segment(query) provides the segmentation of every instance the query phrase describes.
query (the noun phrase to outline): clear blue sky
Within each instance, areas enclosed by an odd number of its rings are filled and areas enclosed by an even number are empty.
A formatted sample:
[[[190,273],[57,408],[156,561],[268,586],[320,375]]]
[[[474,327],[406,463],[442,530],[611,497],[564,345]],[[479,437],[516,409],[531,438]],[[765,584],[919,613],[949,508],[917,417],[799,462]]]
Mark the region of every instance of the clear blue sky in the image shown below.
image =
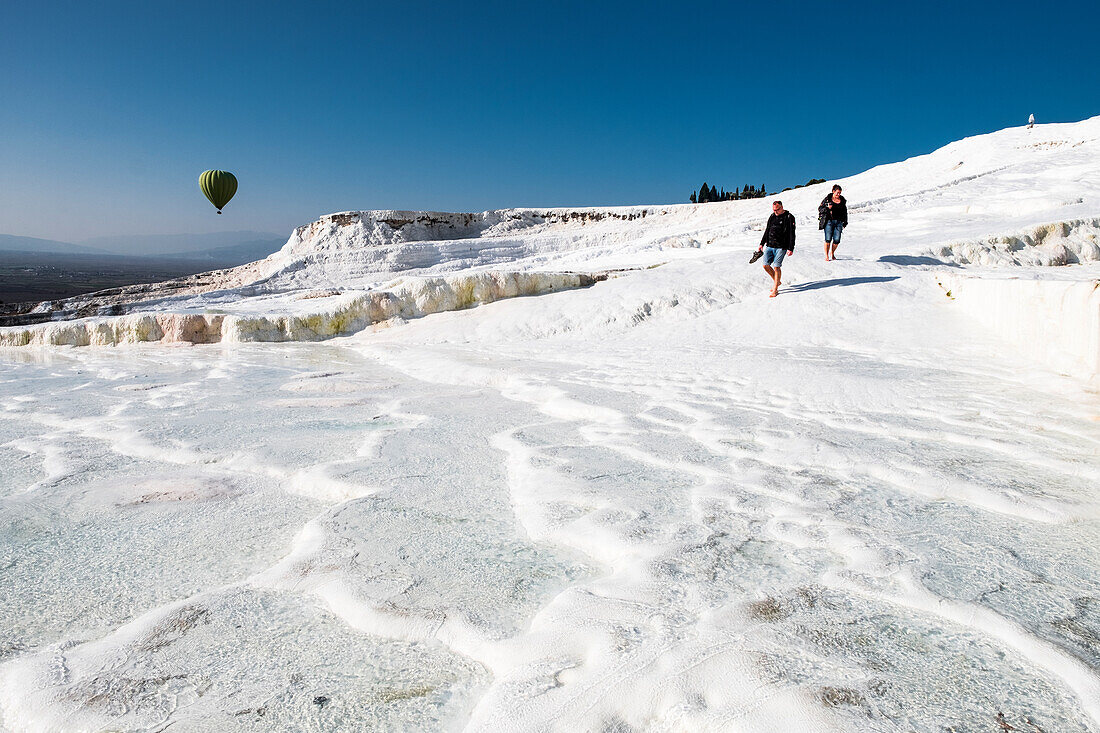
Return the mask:
[[[765,183],[771,191],[815,177],[834,178],[929,151],[954,139],[1023,123],[1032,111],[1040,121],[1075,121],[1100,113],[1100,61],[1095,44],[1100,12],[1094,2],[819,2],[755,3],[553,2],[375,3],[197,2],[11,2],[0,24],[0,233],[77,241],[101,235],[253,229],[281,233],[332,211],[380,208],[475,210],[519,206],[613,205],[681,202],[704,181],[727,187]],[[198,174],[207,167],[232,170],[241,184],[223,216],[216,216],[197,188]]]

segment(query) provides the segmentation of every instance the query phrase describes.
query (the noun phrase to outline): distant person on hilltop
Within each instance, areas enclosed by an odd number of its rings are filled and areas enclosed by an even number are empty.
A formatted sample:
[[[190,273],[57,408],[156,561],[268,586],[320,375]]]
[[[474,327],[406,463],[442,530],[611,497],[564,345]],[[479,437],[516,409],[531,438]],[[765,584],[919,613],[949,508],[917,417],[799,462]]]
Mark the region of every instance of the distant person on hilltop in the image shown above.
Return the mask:
[[[848,223],[846,200],[841,194],[842,189],[840,185],[834,184],[831,193],[824,198],[818,208],[819,220],[819,229],[824,229],[824,252],[826,261],[835,260],[835,251],[840,242],[843,229]]]
[[[1029,115],[1028,125],[1028,129],[1029,129],[1033,128],[1035,121],[1034,113]]]
[[[774,283],[769,297],[776,297],[781,283],[781,268],[783,260],[787,254],[793,255],[795,240],[795,217],[789,212],[785,211],[781,201],[777,200],[772,204],[773,213],[768,219],[757,253],[763,251],[764,261],[763,267]]]

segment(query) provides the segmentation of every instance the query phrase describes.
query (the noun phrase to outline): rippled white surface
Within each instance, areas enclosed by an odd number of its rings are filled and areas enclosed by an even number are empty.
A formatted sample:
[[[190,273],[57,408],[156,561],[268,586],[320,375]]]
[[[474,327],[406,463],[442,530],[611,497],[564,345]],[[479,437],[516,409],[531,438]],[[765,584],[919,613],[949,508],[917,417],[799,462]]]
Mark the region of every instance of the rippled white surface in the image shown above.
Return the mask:
[[[764,298],[735,300],[759,282],[748,270],[728,298],[683,319],[676,310],[632,326],[609,318],[602,341],[576,331],[524,339],[515,334],[614,299],[615,288],[659,292],[661,271],[584,291],[500,303],[328,343],[6,351],[0,390],[3,472],[0,537],[2,723],[10,730],[182,729],[757,730],[989,730],[998,714],[1022,730],[1097,731],[1100,537],[1095,397],[1052,375],[1021,380],[1025,365],[974,335],[936,300],[915,296],[908,276],[808,289],[782,313]]]

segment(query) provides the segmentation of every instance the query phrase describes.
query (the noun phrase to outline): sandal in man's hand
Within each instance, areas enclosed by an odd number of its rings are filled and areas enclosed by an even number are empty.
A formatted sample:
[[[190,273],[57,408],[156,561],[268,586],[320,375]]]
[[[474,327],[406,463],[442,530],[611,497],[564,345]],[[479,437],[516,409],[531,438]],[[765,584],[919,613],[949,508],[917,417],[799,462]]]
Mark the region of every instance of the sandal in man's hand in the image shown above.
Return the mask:
[[[754,252],[750,259],[750,264],[755,263],[759,258],[763,256],[763,249]]]

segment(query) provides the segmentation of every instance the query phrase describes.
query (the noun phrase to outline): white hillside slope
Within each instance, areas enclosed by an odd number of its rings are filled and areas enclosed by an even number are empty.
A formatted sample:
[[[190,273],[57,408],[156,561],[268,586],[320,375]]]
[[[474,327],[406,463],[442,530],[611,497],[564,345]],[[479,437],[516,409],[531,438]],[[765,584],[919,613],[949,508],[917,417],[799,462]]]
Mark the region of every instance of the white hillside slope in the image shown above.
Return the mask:
[[[702,269],[713,271],[712,255],[751,247],[769,211],[770,199],[720,204],[541,210],[508,210],[469,214],[387,211],[334,214],[295,231],[281,251],[262,261],[209,277],[198,292],[160,296],[151,288],[127,312],[178,314],[185,320],[143,316],[0,330],[0,343],[99,344],[168,339],[204,342],[227,340],[310,340],[361,329],[373,321],[359,314],[365,293],[393,301],[392,288],[400,288],[401,305],[376,311],[377,319],[431,313],[473,302],[449,293],[475,288],[468,278],[474,272],[493,272],[497,278],[526,271],[529,288],[509,292],[524,295],[569,287],[562,278],[537,273],[648,267],[672,261],[703,260]],[[1050,277],[1033,266],[1096,263],[1100,256],[1100,120],[1012,129],[955,142],[929,155],[879,167],[844,181],[853,221],[842,250],[863,260],[866,274],[898,270],[884,265],[935,264],[927,256],[952,264],[988,266],[1026,265],[1014,277]],[[808,252],[816,236],[815,207],[830,183],[784,193],[787,207],[800,216],[802,251]],[[1063,366],[1076,360],[1077,371],[1097,372],[1097,353],[1086,344],[1074,358],[1057,357]],[[820,276],[830,271],[792,268],[790,277]],[[1030,335],[1037,327],[1017,318],[1013,328]],[[1087,268],[1075,268],[1069,279],[1089,279]],[[436,291],[446,294],[442,303],[432,302]],[[192,318],[198,313],[226,318]],[[489,293],[487,301],[508,295]]]
[[[469,213],[367,212],[332,215],[298,231],[268,259],[183,286],[142,291],[122,304],[127,313],[0,330],[0,362],[0,731],[174,730],[733,731],[1100,731],[1100,256],[1100,117],[1079,123],[1004,130],[842,180],[852,219],[835,262],[824,262],[815,212],[828,184],[780,194],[800,224],[779,297],[771,300],[761,267],[748,264],[772,199],[718,204]]]

